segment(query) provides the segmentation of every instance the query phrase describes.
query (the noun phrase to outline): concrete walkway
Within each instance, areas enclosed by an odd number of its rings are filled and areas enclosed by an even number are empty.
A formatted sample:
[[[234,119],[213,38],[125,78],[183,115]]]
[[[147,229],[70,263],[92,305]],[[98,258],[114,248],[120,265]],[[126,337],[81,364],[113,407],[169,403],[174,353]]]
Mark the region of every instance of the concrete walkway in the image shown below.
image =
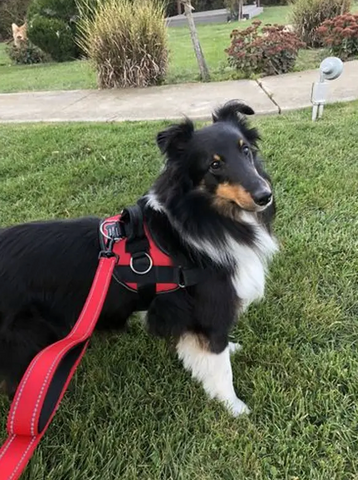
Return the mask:
[[[242,99],[253,108],[257,114],[275,114],[287,111],[311,106],[310,98],[312,83],[318,80],[318,70],[262,78],[258,81],[248,80],[205,83],[196,83],[136,89],[65,91],[6,94],[0,94],[0,122],[47,122],[98,121],[102,122],[171,119],[178,119],[186,115],[194,119],[209,119],[213,109],[229,99]],[[340,78],[330,82],[328,103],[358,99],[358,60],[344,63],[344,71]]]

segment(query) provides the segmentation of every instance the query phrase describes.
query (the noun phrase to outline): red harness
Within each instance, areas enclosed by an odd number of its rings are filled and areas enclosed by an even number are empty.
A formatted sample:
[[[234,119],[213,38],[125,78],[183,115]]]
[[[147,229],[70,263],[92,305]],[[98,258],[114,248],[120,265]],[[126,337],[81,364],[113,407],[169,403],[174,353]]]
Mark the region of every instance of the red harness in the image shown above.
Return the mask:
[[[125,210],[124,214],[104,220],[101,225],[101,243],[103,247],[99,257],[99,264],[88,296],[79,318],[69,334],[61,340],[49,346],[37,354],[28,367],[18,387],[10,409],[7,425],[8,437],[0,450],[0,480],[17,480],[22,473],[50,423],[73,375],[85,352],[94,329],[101,312],[112,277],[131,290],[139,294],[144,293],[145,304],[151,300],[153,295],[168,292],[197,283],[204,271],[193,268],[184,269],[174,265],[170,257],[160,250],[151,237],[143,221],[139,207]]]
[[[178,283],[171,283],[168,281],[169,275],[164,279],[164,272],[175,272],[175,267],[171,258],[161,250],[153,240],[144,221],[143,223],[143,232],[148,241],[148,248],[142,252],[136,252],[137,256],[134,258],[130,248],[128,248],[128,238],[124,237],[122,241],[115,243],[113,249],[113,253],[117,255],[119,259],[113,275],[114,279],[133,292],[138,292],[141,283],[147,283],[155,286],[155,294],[171,292],[180,288]],[[121,221],[121,214],[106,219],[101,226],[102,246],[114,231],[117,231]],[[133,282],[127,281],[133,277]],[[158,275],[161,271],[162,275]],[[139,250],[142,248],[141,244]]]

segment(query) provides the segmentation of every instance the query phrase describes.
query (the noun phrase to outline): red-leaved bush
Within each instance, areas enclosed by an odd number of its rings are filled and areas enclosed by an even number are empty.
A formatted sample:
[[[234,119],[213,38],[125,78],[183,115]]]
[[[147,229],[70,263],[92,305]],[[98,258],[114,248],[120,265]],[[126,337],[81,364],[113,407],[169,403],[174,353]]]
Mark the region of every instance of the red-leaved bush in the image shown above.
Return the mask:
[[[225,51],[229,57],[229,64],[249,76],[256,73],[268,75],[276,75],[288,72],[293,69],[298,53],[299,49],[306,46],[293,32],[284,31],[285,25],[266,25],[259,31],[262,22],[257,20],[253,22],[251,26],[244,30],[233,30],[230,36],[231,40],[231,45]]]
[[[321,26],[317,28],[317,34],[321,39],[324,45],[330,48],[332,54],[339,57],[343,60],[345,60],[358,54],[358,14],[348,14],[344,15],[340,15],[332,19],[324,21]]]

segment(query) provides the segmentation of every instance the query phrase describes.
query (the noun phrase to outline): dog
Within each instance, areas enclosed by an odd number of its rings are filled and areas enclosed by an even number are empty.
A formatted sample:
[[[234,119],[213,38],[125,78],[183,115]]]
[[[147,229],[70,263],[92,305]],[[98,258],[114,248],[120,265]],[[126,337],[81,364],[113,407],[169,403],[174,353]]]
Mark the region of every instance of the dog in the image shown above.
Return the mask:
[[[16,25],[18,24],[12,23],[12,31],[14,43],[17,48],[21,47],[23,43],[27,42],[27,23],[25,23],[21,26]]]
[[[164,167],[152,186],[138,201],[147,226],[157,244],[166,250],[176,265],[189,261],[206,272],[198,284],[154,297],[145,309],[148,333],[174,341],[177,354],[184,366],[202,385],[210,398],[220,400],[234,416],[250,412],[245,403],[235,395],[230,354],[239,349],[240,345],[229,342],[229,334],[238,317],[252,302],[260,300],[264,296],[265,276],[270,260],[278,249],[272,226],[275,215],[275,205],[271,179],[264,169],[258,146],[260,138],[258,131],[249,125],[247,116],[255,114],[253,109],[241,101],[232,100],[215,110],[210,124],[198,130],[188,117],[157,134],[157,144],[165,159]],[[3,228],[0,232],[0,383],[9,395],[13,394],[29,363],[40,350],[65,336],[77,320],[88,293],[98,264],[100,219],[92,216],[76,219],[32,222]],[[97,328],[118,329],[124,327],[130,315],[138,309],[138,294],[112,280]]]

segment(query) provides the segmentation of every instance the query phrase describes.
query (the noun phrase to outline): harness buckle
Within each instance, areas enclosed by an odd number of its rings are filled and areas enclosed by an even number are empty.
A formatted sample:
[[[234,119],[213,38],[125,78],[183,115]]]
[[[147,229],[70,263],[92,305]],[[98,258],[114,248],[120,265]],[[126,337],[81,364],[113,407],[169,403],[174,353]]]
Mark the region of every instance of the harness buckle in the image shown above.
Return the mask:
[[[116,241],[120,240],[125,237],[126,237],[126,235],[124,227],[123,222],[119,221],[108,221],[106,220],[100,224],[100,231],[103,237],[110,241],[112,240]]]
[[[104,245],[104,249],[99,252],[98,259],[103,258],[110,258],[115,257],[117,261],[115,262],[118,263],[119,261],[119,256],[113,252],[114,244],[117,242],[122,240],[125,236],[124,224],[120,221],[108,221],[106,220],[100,223],[100,231],[104,239],[108,239],[106,245]]]
[[[113,238],[114,237],[110,238],[109,239],[105,248],[105,249],[100,251],[98,257],[98,259],[103,258],[109,258],[116,257],[117,263],[116,261],[117,264],[119,260],[119,256],[113,251],[114,245],[116,242],[120,240],[121,239]]]
[[[150,272],[153,266],[153,261],[151,257],[148,253],[144,252],[139,252],[132,255],[130,261],[130,267],[132,271],[136,274],[140,275],[144,275]],[[142,271],[138,270],[133,264],[133,260],[137,260],[142,257],[142,258],[146,258],[149,262],[149,264],[147,268]]]

